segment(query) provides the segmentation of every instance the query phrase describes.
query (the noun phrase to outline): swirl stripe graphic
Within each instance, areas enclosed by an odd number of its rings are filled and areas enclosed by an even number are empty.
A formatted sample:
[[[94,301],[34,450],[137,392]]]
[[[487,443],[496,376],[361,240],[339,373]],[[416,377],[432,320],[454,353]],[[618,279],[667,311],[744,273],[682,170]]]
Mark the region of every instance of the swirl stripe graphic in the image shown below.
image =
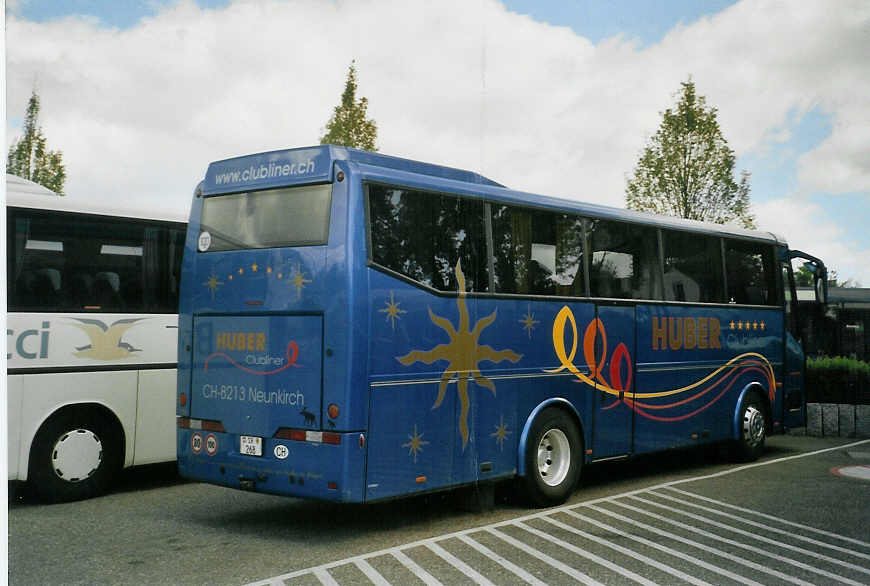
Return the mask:
[[[285,355],[287,359],[287,363],[276,369],[269,371],[261,371],[249,368],[237,362],[228,355],[222,352],[211,353],[205,360],[204,369],[207,373],[209,366],[210,359],[219,357],[225,359],[235,367],[248,373],[257,375],[266,376],[276,374],[285,370],[290,367],[301,368],[301,365],[295,363],[298,356],[298,347],[295,341],[290,341],[287,346]]]
[[[632,391],[632,359],[626,344],[620,343],[612,353],[608,382],[603,373],[607,355],[607,340],[605,326],[599,318],[594,318],[585,329],[583,336],[583,354],[589,374],[584,374],[574,363],[578,341],[578,329],[574,314],[568,306],[563,306],[554,320],[552,334],[554,351],[560,363],[558,368],[544,371],[550,373],[558,373],[566,370],[574,375],[579,383],[585,384],[612,396],[615,400],[601,409],[611,409],[622,403],[644,417],[657,421],[670,422],[685,420],[709,408],[730,390],[742,375],[753,372],[759,373],[766,383],[769,398],[773,401],[776,387],[773,367],[764,355],[754,352],[743,353],[732,358],[709,374],[694,383],[675,389],[640,393]],[[688,413],[676,416],[654,415],[649,411],[662,411],[686,405],[716,391],[720,387],[720,391],[705,403]],[[675,397],[671,402],[658,404],[640,401],[644,399],[658,399],[665,397]],[[600,336],[602,352],[600,361],[595,361],[596,336]],[[565,338],[566,330],[571,333],[570,351],[566,346]],[[675,395],[681,395],[695,390],[699,390],[688,397],[676,399]],[[623,365],[626,373],[623,383]]]

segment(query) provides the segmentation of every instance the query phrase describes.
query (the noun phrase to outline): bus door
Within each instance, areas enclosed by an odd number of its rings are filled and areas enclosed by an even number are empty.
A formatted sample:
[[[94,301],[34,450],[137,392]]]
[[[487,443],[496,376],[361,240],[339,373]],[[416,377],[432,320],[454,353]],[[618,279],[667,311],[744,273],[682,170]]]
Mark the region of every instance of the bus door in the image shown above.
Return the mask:
[[[798,307],[791,262],[782,262],[781,267],[784,290],[784,300],[785,326],[783,334],[785,341],[784,348],[783,375],[780,380],[784,381],[781,405],[782,412],[776,414],[786,427],[797,427],[805,424],[804,406],[805,402],[804,389],[804,352],[799,341],[802,337],[797,313]]]
[[[633,390],[634,380],[635,330],[635,306],[603,305],[596,306],[597,326],[594,343],[596,394],[592,451],[594,459],[613,457],[629,454],[632,448],[633,411],[626,399],[625,394]]]

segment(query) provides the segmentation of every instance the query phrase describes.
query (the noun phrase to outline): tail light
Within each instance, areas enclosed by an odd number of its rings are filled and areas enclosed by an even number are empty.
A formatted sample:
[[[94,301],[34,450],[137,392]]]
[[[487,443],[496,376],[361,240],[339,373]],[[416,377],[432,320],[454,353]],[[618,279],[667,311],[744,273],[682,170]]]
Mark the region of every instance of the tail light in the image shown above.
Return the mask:
[[[277,438],[298,441],[305,441],[319,443],[323,443],[335,445],[340,445],[341,441],[341,435],[337,433],[317,431],[304,430],[284,428],[279,428],[273,437]]]
[[[192,429],[217,432],[225,432],[225,429],[220,421],[212,420],[206,420],[183,417],[177,417],[177,427],[185,429]]]

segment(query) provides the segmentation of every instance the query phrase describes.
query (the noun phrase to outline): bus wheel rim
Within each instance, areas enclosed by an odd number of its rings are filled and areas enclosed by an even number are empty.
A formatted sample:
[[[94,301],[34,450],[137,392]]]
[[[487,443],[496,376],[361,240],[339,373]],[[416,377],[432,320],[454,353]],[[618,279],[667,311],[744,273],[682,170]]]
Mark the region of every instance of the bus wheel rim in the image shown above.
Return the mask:
[[[65,433],[58,439],[53,448],[51,458],[53,470],[58,478],[67,482],[80,482],[89,478],[96,472],[102,462],[103,454],[103,449],[101,441],[92,431],[84,429],[77,429]]]
[[[550,429],[543,435],[539,443],[537,454],[538,473],[542,481],[549,486],[557,486],[563,482],[569,473],[571,462],[571,451],[569,442],[565,433],[559,429]]]
[[[749,406],[744,413],[743,423],[744,437],[747,444],[752,447],[759,445],[764,440],[765,434],[765,428],[764,417],[760,410],[753,406]]]

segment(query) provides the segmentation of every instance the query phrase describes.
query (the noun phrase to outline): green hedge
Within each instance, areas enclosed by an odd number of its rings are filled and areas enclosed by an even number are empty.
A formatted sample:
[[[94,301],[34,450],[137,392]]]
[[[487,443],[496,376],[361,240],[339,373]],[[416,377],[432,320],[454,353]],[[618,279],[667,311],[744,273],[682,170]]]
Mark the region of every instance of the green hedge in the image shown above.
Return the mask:
[[[870,404],[870,363],[851,358],[838,356],[839,357],[807,358],[806,388],[807,394],[807,402],[853,404]]]

